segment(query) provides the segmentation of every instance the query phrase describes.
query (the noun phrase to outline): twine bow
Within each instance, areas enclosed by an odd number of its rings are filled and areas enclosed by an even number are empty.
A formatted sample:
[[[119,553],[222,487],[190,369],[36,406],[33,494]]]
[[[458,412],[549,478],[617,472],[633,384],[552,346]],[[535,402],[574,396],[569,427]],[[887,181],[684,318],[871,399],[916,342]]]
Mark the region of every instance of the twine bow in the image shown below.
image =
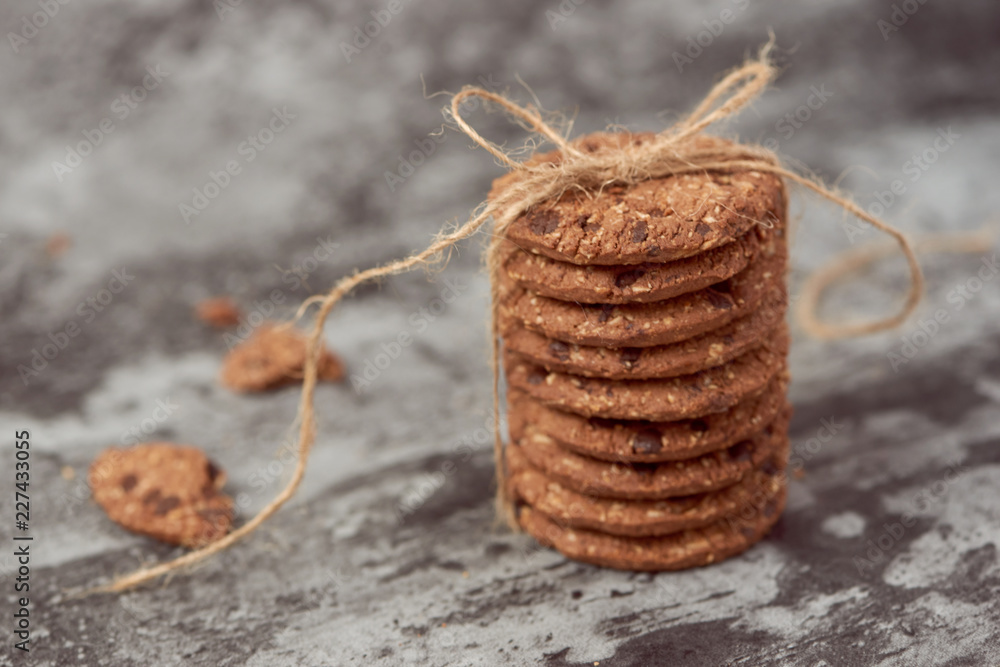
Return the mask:
[[[448,249],[479,231],[492,217],[495,229],[487,252],[487,265],[493,279],[491,318],[492,333],[493,415],[499,417],[499,357],[497,273],[500,267],[501,245],[508,227],[521,213],[574,187],[592,191],[611,184],[632,184],[648,179],[695,172],[727,172],[753,170],[771,173],[803,186],[894,238],[907,258],[911,277],[910,288],[899,312],[873,322],[839,325],[818,322],[812,332],[827,339],[872,333],[899,325],[917,308],[924,282],[916,257],[907,239],[899,232],[813,177],[801,175],[782,166],[774,153],[761,147],[737,144],[713,145],[695,140],[710,125],[735,115],[759,96],[778,73],[769,58],[773,40],[761,50],[758,59],[749,61],[723,78],[687,117],[642,143],[584,152],[553,129],[533,106],[521,107],[503,96],[477,87],[467,87],[453,96],[447,114],[464,133],[513,172],[512,182],[493,198],[476,208],[469,220],[450,233],[440,232],[426,249],[405,258],[344,277],[326,294],[311,297],[298,309],[300,318],[311,304],[320,304],[308,342],[308,354],[296,423],[299,427],[297,464],[287,486],[251,520],[216,542],[166,563],[140,569],[96,591],[123,591],[202,560],[226,549],[253,532],[294,495],[304,475],[316,434],[314,399],[321,342],[327,317],[341,299],[362,283],[406,272],[416,267],[443,263]],[[559,150],[559,160],[523,162],[512,159],[508,153],[484,138],[460,116],[460,104],[472,96],[494,103],[538,137],[552,142]],[[518,529],[511,502],[507,496],[499,419],[495,419],[494,457],[497,479],[496,512],[514,531]]]

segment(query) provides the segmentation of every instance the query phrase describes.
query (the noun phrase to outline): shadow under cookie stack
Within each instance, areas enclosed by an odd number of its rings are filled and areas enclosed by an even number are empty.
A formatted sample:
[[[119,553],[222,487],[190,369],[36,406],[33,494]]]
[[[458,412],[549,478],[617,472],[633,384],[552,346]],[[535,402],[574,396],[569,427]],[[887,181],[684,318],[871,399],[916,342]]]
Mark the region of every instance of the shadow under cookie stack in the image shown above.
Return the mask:
[[[605,188],[598,193],[569,192],[522,215],[508,227],[499,276],[499,326],[503,341],[510,442],[506,448],[507,494],[516,504],[519,523],[527,533],[570,558],[607,567],[632,570],[670,570],[709,564],[741,552],[764,537],[784,509],[790,407],[786,399],[789,334],[784,318],[787,305],[786,197],[782,181],[769,173],[739,171],[727,173],[694,173]],[[643,135],[600,133],[573,142],[584,151],[595,151],[613,142],[645,140]],[[531,158],[557,161],[556,152]],[[495,183],[494,190],[506,186],[506,176]],[[700,136],[706,144],[725,140]]]

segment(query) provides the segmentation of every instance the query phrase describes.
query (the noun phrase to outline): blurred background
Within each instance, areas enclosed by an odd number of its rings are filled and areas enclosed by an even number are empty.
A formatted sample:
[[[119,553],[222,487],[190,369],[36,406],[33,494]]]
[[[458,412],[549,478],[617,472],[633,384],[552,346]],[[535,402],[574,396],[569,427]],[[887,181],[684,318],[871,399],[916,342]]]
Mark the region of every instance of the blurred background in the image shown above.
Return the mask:
[[[818,342],[797,334],[793,362],[794,437],[808,442],[824,418],[839,417],[849,426],[809,461],[776,537],[736,562],[678,577],[641,577],[580,566],[491,528],[486,278],[479,269],[483,237],[463,245],[443,274],[418,273],[362,289],[331,317],[326,340],[368,384],[327,385],[318,392],[321,436],[301,494],[261,534],[166,588],[82,602],[65,601],[60,592],[174,553],[114,527],[90,501],[84,471],[96,454],[139,426],[145,438],[197,443],[229,472],[231,491],[251,514],[276,493],[291,470],[279,455],[295,414],[296,390],[250,397],[231,395],[215,381],[228,341],[193,318],[192,305],[209,296],[230,295],[248,312],[286,319],[303,300],[347,273],[420,250],[443,224],[463,221],[503,170],[460,133],[442,127],[443,92],[474,84],[529,102],[528,84],[545,108],[575,114],[574,132],[661,129],[695,104],[721,76],[775,35],[782,74],[770,92],[720,132],[763,144],[852,193],[860,204],[910,234],[975,231],[997,218],[1000,150],[1000,6],[993,2],[724,0],[495,2],[151,0],[141,2],[16,0],[0,6],[5,36],[0,52],[0,410],[5,426],[32,430],[39,510],[37,664],[531,664],[648,664],[653,657],[706,665],[750,655],[752,664],[986,664],[990,640],[974,628],[999,620],[995,604],[966,590],[998,591],[996,426],[1000,421],[999,283],[990,253],[926,256],[929,290],[920,319],[944,309],[950,320],[926,338],[916,319],[898,331],[852,341]],[[879,239],[824,203],[796,192],[792,287],[837,253]],[[884,518],[963,460],[970,483],[949,492],[871,573],[855,567]],[[835,321],[891,309],[907,283],[903,262],[891,259],[833,290],[822,311]],[[518,146],[524,132],[472,103],[464,114],[486,137]],[[367,377],[365,368],[404,330],[415,342]],[[34,354],[72,323],[80,332],[53,358],[33,363]],[[146,430],[159,400],[180,406]],[[459,472],[443,481],[435,473],[457,457]]]

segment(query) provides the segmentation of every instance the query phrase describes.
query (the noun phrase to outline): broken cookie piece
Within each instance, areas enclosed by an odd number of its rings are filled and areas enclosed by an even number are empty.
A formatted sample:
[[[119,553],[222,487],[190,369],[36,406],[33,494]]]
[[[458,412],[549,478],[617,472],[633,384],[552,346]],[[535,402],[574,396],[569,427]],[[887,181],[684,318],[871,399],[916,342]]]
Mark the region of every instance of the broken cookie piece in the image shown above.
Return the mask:
[[[240,323],[241,311],[231,299],[223,296],[206,299],[198,303],[195,307],[195,313],[199,320],[216,328],[227,328],[235,326]]]
[[[231,530],[234,513],[232,499],[221,492],[226,475],[196,447],[169,443],[147,443],[124,449],[110,448],[101,453],[89,468],[88,480],[95,500],[112,520],[128,530],[171,544],[197,548],[220,538]]]
[[[307,352],[307,338],[301,333],[290,327],[278,326],[272,323],[265,323],[258,327],[247,340],[232,349],[225,359],[221,375],[222,384],[238,392],[253,392],[262,391],[301,381],[303,376]],[[318,373],[319,380],[338,381],[344,377],[344,369],[340,360],[324,346],[321,351]]]

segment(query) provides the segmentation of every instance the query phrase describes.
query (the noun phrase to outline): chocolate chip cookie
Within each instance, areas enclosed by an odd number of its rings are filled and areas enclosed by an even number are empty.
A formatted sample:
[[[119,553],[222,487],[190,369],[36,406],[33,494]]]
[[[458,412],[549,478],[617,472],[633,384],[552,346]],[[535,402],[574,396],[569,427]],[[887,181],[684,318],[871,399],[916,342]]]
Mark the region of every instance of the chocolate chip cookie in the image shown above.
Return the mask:
[[[549,338],[520,326],[517,322],[501,316],[501,329],[505,348],[547,370],[608,379],[643,379],[672,377],[691,373],[723,364],[758,346],[765,335],[783,320],[787,305],[786,290],[782,284],[775,284],[756,310],[718,329],[669,345],[641,347],[610,348],[572,344]]]
[[[509,481],[512,494],[552,521],[567,527],[589,529],[612,535],[639,537],[665,535],[687,529],[698,528],[723,520],[728,516],[737,516],[746,508],[761,504],[784,484],[784,453],[776,454],[767,466],[750,470],[737,482],[719,490],[658,500],[620,500],[585,494],[568,488],[531,466],[523,457],[522,447],[513,447],[508,450],[507,460],[511,475]]]
[[[781,414],[759,432],[745,439],[734,442],[726,448],[689,459],[660,463],[609,462],[584,456],[562,447],[552,438],[540,432],[536,426],[528,425],[517,435],[512,432],[513,448],[534,468],[567,489],[581,494],[626,500],[654,500],[718,490],[736,483],[753,469],[777,454],[782,461],[787,457],[790,408],[785,408]]]
[[[124,449],[110,448],[101,453],[89,468],[88,480],[95,500],[113,521],[127,529],[170,544],[198,547],[222,537],[230,530],[233,518],[233,502],[222,490],[226,475],[195,447],[163,443],[147,443]]]
[[[768,230],[760,228],[751,231],[733,242],[675,262],[612,266],[592,265],[584,266],[556,260],[514,247],[508,253],[503,265],[508,276],[518,285],[538,294],[558,299],[589,303],[623,304],[661,301],[705,288],[728,279],[745,269],[756,252],[761,233]]]
[[[237,392],[255,392],[267,390],[302,381],[307,354],[307,337],[291,327],[265,323],[257,327],[249,338],[231,350],[224,361],[220,379],[224,385]],[[319,361],[318,376],[320,380],[336,381],[344,378],[344,367],[339,358],[324,347]]]
[[[767,227],[785,219],[784,187],[780,179],[771,174],[754,171],[737,171],[732,173],[698,172],[648,180],[632,185],[608,185],[598,192],[567,191],[555,201],[539,204],[518,217],[507,229],[506,237],[520,247],[563,261],[578,264],[617,265],[678,260],[732,242],[758,224]],[[651,135],[619,133],[599,133],[578,139],[574,144],[592,153],[627,142],[648,141]],[[732,146],[731,141],[700,135],[690,141],[697,147]],[[518,179],[517,171],[495,181],[493,196]],[[555,152],[531,158],[533,163],[559,160],[559,154]]]
[[[658,302],[638,304],[583,304],[541,296],[516,285],[503,270],[499,272],[498,281],[501,317],[508,321],[520,322],[526,328],[552,339],[574,344],[615,348],[667,345],[712,331],[750,314],[775,287],[784,283],[786,262],[785,242],[780,230],[775,230],[768,243],[745,270],[730,279],[701,290]]]
[[[785,366],[789,340],[786,325],[781,324],[756,348],[725,364],[693,374],[664,379],[634,380],[610,380],[577,376],[559,372],[549,372],[510,351],[504,353],[506,377],[510,386],[520,390],[547,405],[586,416],[613,419],[639,419],[665,421],[689,419],[726,411],[746,399],[759,394]]]
[[[548,407],[515,388],[508,391],[510,437],[518,439],[527,425],[532,425],[541,433],[553,439],[563,447],[589,457],[615,462],[655,463],[686,459],[722,449],[753,436],[773,420],[785,406],[788,377],[785,371],[775,377],[760,395],[749,398],[725,412],[694,419],[667,422],[611,420],[585,417]]]
[[[614,569],[646,571],[667,571],[707,565],[738,554],[762,539],[777,521],[785,505],[786,487],[780,484],[778,489],[760,500],[759,504],[744,507],[738,512],[704,527],[685,530],[658,537],[623,537],[585,529],[575,528],[552,519],[526,505],[519,508],[519,522],[523,529],[543,545],[550,546],[572,559]]]

